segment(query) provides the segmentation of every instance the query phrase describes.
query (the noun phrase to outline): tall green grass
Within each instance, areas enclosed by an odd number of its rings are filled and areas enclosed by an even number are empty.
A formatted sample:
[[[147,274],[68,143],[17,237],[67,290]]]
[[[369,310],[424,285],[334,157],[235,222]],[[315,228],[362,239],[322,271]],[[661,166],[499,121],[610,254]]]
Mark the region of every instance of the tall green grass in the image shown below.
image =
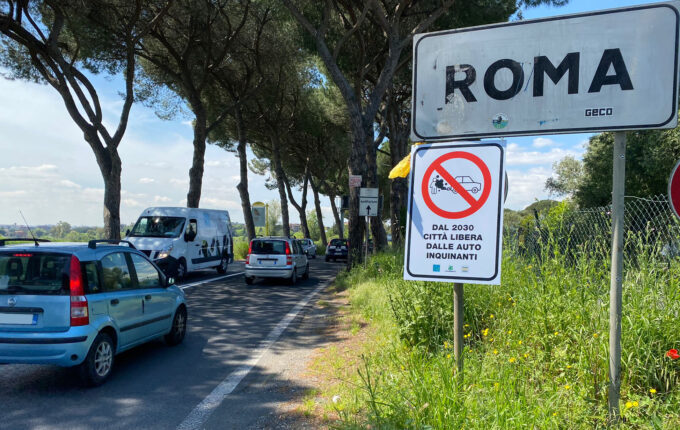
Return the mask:
[[[504,254],[501,286],[465,285],[464,371],[461,376],[454,373],[452,284],[402,281],[403,257],[399,254],[382,254],[339,278],[339,282],[348,287],[353,309],[380,326],[381,343],[364,354],[363,364],[354,381],[348,381],[344,404],[339,406],[345,427],[412,428],[601,428],[607,425],[609,268],[608,255],[581,252],[565,258],[554,247],[546,246],[543,254],[532,258],[522,257],[509,248]],[[670,360],[665,353],[672,348],[680,348],[680,263],[660,260],[657,254],[639,245],[635,267],[625,271],[623,290],[621,411],[625,428],[674,428],[680,425],[680,360]]]

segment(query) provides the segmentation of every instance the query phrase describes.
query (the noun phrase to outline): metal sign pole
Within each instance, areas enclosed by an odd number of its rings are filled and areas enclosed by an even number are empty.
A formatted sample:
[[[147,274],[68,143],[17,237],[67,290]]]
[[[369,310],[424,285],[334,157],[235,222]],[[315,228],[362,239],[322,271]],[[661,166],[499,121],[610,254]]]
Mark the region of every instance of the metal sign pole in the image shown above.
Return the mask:
[[[266,204],[265,207],[265,220],[266,236],[269,236],[269,217],[268,204]]]
[[[612,210],[612,235],[610,297],[609,322],[610,327],[609,338],[609,368],[610,378],[608,402],[610,424],[615,424],[619,422],[620,416],[619,402],[621,381],[620,376],[621,345],[622,293],[623,248],[624,232],[624,214],[625,208],[624,204],[625,184],[625,153],[626,139],[625,132],[615,132],[614,137],[613,165]]]
[[[369,232],[369,218],[367,215],[365,218],[366,239],[365,249],[365,253],[364,266],[366,266],[368,256],[368,252]]]
[[[458,378],[462,377],[463,367],[463,358],[462,354],[463,348],[463,328],[464,318],[463,314],[464,310],[464,298],[463,283],[454,283],[453,300],[454,298],[454,353],[456,364]]]

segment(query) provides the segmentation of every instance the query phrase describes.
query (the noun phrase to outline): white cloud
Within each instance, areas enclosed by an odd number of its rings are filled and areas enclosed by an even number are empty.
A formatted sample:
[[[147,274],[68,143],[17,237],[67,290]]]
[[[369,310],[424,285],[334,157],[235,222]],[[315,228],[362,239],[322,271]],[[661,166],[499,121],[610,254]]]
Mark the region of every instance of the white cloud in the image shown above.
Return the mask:
[[[580,159],[584,151],[579,151],[572,149],[551,148],[549,151],[527,151],[519,145],[515,143],[510,143],[507,147],[507,154],[506,154],[508,166],[533,165],[541,165],[550,166],[556,161],[558,161],[567,156],[573,156]]]
[[[80,185],[72,181],[65,179],[59,181],[59,184],[69,188],[82,188]]]
[[[144,177],[139,179],[139,183],[145,184],[149,184],[155,182],[155,179],[151,178]]]
[[[548,193],[544,190],[545,182],[552,174],[551,169],[541,167],[537,167],[525,171],[514,169],[508,170],[508,196],[505,207],[516,210],[523,209],[534,201],[549,198]]]
[[[532,145],[537,148],[539,148],[550,147],[559,145],[559,143],[549,138],[542,137],[538,137],[533,140],[533,144]]]
[[[161,196],[157,195],[153,198],[154,203],[167,203],[172,201],[173,200],[165,196]]]

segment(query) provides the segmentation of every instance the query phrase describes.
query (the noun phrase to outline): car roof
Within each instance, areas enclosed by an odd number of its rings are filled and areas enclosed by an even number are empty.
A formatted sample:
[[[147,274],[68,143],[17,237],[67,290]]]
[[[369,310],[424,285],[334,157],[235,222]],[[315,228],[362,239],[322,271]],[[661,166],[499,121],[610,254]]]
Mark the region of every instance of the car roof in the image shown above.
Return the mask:
[[[24,243],[12,245],[0,246],[0,254],[4,251],[13,252],[52,252],[76,255],[81,261],[95,259],[95,253],[96,249],[100,249],[109,248],[123,251],[134,252],[143,255],[142,253],[126,245],[108,244],[101,243],[97,245],[95,249],[89,248],[88,243],[78,242],[44,242],[37,246],[32,243]]]

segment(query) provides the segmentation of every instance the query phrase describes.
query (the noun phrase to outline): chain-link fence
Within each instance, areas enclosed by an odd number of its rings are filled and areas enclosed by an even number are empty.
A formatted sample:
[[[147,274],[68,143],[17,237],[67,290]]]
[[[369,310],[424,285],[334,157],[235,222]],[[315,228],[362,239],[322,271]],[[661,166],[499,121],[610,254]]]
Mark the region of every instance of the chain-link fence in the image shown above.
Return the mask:
[[[611,239],[611,206],[566,211],[552,216],[540,216],[536,212],[532,223],[521,226],[514,231],[506,231],[506,240],[522,254],[529,255],[540,255],[549,248],[558,247],[561,254],[572,257],[581,252],[602,252],[609,255]],[[672,258],[680,256],[680,223],[673,213],[666,196],[660,195],[649,198],[644,198],[629,196],[625,197],[625,214],[624,219],[625,243],[624,252],[629,261],[634,260],[641,247],[658,252],[661,257]]]

